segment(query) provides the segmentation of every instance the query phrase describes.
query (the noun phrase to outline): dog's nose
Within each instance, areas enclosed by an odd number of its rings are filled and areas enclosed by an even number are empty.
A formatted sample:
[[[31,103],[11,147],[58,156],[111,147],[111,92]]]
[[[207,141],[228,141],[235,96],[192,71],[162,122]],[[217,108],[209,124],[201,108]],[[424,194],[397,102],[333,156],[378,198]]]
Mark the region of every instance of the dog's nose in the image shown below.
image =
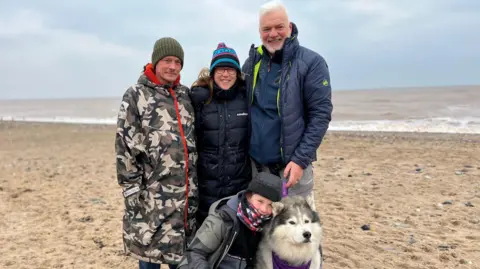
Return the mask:
[[[311,232],[307,231],[306,230],[303,234],[303,237],[306,239],[310,239],[311,235]]]

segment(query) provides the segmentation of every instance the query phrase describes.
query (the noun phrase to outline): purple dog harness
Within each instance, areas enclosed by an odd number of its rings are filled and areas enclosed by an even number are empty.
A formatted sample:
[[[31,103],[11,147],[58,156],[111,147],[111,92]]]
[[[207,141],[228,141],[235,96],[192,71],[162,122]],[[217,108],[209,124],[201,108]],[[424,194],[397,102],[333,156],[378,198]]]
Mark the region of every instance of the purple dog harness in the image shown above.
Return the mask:
[[[311,261],[308,262],[299,266],[293,266],[289,264],[281,259],[273,252],[272,253],[273,269],[309,269],[310,267]]]

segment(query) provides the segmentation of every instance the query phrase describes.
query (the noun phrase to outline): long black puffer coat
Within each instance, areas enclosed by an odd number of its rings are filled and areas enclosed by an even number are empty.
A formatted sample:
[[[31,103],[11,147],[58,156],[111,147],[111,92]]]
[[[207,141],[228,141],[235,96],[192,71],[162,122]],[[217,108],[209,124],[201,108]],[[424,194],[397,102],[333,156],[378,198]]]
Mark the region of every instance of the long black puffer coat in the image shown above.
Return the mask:
[[[197,168],[199,193],[200,200],[198,214],[198,225],[200,225],[207,216],[210,205],[222,198],[233,195],[246,188],[251,180],[251,167],[248,152],[249,145],[248,128],[248,108],[245,86],[236,84],[230,89],[226,91],[214,86],[212,97],[210,99],[210,90],[205,87],[192,87],[190,94],[195,110],[195,131],[197,138],[197,146],[199,155]]]

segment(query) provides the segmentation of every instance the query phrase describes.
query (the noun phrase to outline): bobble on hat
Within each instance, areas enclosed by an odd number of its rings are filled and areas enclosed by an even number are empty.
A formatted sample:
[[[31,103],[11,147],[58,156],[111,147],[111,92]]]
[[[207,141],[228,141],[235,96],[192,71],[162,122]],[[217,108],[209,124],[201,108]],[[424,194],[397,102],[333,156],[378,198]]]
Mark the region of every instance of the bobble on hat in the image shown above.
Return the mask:
[[[212,73],[215,67],[230,67],[234,68],[239,72],[241,72],[240,62],[236,53],[234,49],[232,48],[227,47],[227,46],[224,42],[220,42],[217,46],[217,50],[216,48],[213,53],[211,62],[210,71]]]

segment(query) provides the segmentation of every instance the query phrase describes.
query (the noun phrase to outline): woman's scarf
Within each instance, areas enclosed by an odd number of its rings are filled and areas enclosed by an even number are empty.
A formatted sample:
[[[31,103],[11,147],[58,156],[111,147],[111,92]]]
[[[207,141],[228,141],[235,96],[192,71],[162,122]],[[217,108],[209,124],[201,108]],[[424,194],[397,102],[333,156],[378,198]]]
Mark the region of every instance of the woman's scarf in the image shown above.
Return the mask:
[[[213,94],[214,94],[216,99],[221,100],[231,100],[235,98],[237,93],[237,83],[239,82],[235,82],[235,83],[231,88],[226,90],[222,89],[214,82],[213,89]]]

